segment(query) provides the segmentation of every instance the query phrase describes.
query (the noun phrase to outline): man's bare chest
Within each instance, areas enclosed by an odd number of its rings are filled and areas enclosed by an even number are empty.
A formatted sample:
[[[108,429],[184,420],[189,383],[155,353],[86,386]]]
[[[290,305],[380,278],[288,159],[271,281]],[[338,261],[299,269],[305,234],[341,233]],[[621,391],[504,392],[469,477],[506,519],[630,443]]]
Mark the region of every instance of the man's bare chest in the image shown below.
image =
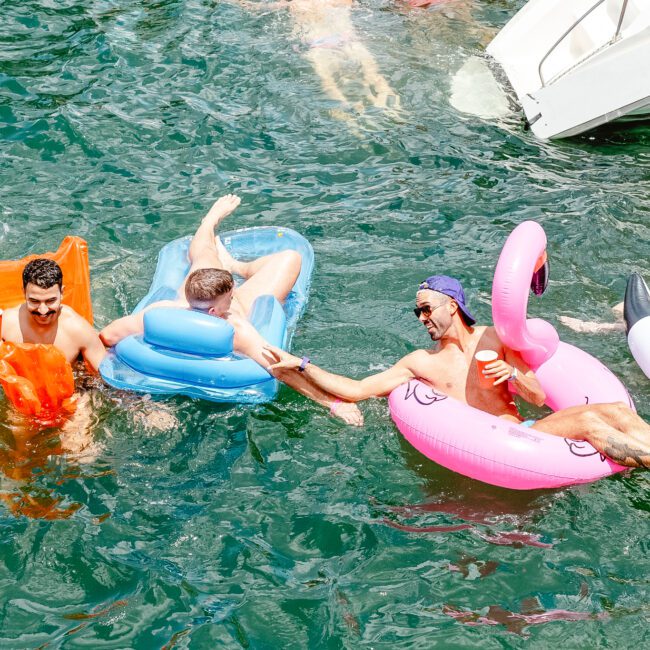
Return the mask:
[[[460,400],[465,401],[466,390],[469,371],[468,364],[462,359],[455,360],[454,362],[448,362],[443,358],[438,358],[434,357],[423,364],[418,374],[435,388],[445,394]]]
[[[63,352],[68,362],[72,363],[77,359],[81,351],[78,342],[63,328],[59,327],[41,331],[36,331],[27,327],[22,328],[18,326],[9,328],[4,333],[5,340],[21,343],[46,344],[53,345]]]

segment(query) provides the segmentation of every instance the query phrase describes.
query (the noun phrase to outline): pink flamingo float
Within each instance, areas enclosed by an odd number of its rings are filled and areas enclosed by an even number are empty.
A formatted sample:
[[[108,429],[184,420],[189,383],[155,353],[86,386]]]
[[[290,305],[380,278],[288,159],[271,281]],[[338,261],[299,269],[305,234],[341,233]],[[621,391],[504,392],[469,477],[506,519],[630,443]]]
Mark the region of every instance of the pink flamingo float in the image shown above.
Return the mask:
[[[587,443],[554,436],[488,414],[452,398],[415,379],[395,389],[388,398],[391,415],[401,433],[416,449],[435,462],[451,470],[493,485],[514,489],[552,488],[594,481],[626,469],[602,455]],[[540,296],[546,288],[548,277],[548,262],[546,256],[546,236],[540,224],[528,220],[516,227],[507,240],[499,258],[494,276],[492,299],[493,321],[498,334],[505,345],[519,352],[536,374],[547,396],[546,404],[554,410],[587,403],[602,403],[620,401],[633,405],[629,392],[608,368],[585,351],[561,341],[554,327],[544,319],[527,319],[529,289]]]

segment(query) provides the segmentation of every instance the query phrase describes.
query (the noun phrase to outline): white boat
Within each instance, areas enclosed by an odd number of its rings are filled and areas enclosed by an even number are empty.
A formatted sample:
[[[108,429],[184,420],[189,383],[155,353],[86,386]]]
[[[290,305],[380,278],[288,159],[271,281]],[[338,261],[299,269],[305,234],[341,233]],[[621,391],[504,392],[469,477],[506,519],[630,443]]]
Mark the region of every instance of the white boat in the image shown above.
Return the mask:
[[[543,139],[569,137],[618,119],[647,119],[650,115],[650,0],[530,0],[504,27],[487,48],[487,52],[503,69],[523,108],[529,125],[536,136]]]

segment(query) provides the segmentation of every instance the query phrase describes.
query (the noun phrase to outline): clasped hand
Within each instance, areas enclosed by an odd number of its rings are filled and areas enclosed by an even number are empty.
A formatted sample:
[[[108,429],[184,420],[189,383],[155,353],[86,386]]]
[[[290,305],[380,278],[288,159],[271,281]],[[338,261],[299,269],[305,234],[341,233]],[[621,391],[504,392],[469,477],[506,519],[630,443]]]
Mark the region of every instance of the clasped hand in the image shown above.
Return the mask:
[[[269,370],[294,369],[298,369],[302,361],[300,358],[282,349],[266,343],[262,349],[262,353],[266,359],[270,361]]]
[[[297,370],[302,363],[302,359],[275,346],[268,344],[263,347],[262,354],[270,363],[268,371],[291,370]],[[364,421],[363,416],[357,405],[354,403],[343,401],[339,401],[332,410],[332,415],[341,419],[347,424],[355,426],[362,426]]]

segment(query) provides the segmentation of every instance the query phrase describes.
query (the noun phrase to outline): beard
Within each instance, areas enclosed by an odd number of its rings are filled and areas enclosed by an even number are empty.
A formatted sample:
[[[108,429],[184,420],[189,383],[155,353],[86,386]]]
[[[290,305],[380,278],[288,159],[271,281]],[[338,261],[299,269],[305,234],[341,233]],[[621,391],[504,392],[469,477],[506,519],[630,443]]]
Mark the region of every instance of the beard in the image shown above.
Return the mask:
[[[444,336],[449,329],[451,325],[451,321],[447,323],[435,323],[431,322],[431,325],[433,325],[433,329],[430,330],[427,328],[428,333],[432,341],[439,342]]]

